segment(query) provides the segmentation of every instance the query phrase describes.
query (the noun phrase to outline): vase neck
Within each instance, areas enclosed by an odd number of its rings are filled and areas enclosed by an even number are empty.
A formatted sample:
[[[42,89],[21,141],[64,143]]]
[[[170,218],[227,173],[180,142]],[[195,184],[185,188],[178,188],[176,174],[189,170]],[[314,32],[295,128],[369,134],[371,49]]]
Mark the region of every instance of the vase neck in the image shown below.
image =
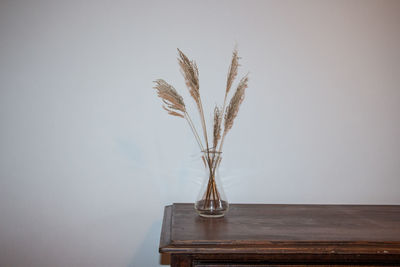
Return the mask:
[[[205,169],[213,169],[218,168],[220,163],[222,159],[222,152],[220,152],[213,150],[204,150],[203,152],[202,150],[201,157],[202,159],[205,167],[207,168]]]

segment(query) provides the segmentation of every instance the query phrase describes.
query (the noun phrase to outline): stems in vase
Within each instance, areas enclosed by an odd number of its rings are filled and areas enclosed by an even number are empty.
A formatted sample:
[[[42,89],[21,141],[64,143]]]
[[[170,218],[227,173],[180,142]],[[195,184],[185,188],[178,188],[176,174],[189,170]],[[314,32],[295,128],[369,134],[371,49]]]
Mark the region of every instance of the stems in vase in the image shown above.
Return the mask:
[[[154,88],[164,104],[163,107],[170,115],[183,118],[187,121],[192,132],[200,149],[204,154],[202,158],[208,173],[208,179],[206,189],[201,204],[204,210],[198,213],[202,216],[209,217],[207,216],[216,217],[223,216],[223,212],[216,213],[212,210],[215,205],[220,205],[224,202],[219,191],[216,179],[217,171],[221,161],[221,154],[226,135],[231,128],[236,117],[240,106],[244,98],[245,89],[247,88],[248,79],[247,75],[242,78],[239,83],[235,92],[227,107],[228,96],[238,72],[239,59],[236,47],[232,54],[232,59],[228,71],[223,104],[220,109],[217,105],[214,110],[214,121],[212,147],[210,145],[202,102],[200,97],[199,72],[195,61],[189,59],[182,51],[178,49],[178,62],[187,87],[191,96],[195,102],[199,113],[203,135],[203,141],[187,111],[183,99],[177,92],[173,86],[161,79],[156,80]],[[221,207],[221,211],[227,209],[228,204],[225,200],[225,207]],[[210,210],[205,209],[210,206]]]

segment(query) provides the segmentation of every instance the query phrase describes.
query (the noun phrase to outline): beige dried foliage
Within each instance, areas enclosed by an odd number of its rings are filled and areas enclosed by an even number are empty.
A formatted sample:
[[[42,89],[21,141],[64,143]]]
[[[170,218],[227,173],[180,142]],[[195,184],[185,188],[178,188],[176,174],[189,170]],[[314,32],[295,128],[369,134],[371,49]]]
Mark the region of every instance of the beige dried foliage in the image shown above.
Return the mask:
[[[244,99],[245,94],[245,90],[247,87],[248,79],[247,75],[241,79],[235,93],[232,98],[226,110],[225,117],[224,131],[224,135],[232,128],[234,120],[238,114],[239,108]]]
[[[215,150],[221,137],[221,119],[222,115],[217,105],[214,110],[214,118],[213,137],[213,147]]]
[[[191,95],[194,99],[197,105],[201,105],[199,103],[200,99],[199,88],[199,74],[197,66],[195,62],[196,61],[190,61],[186,55],[180,50],[178,49],[179,56],[178,61],[187,86]]]
[[[191,95],[195,101],[196,104],[199,111],[202,125],[203,133],[207,150],[209,150],[209,145],[207,133],[207,129],[204,116],[203,108],[200,96],[199,89],[200,88],[199,81],[199,74],[197,66],[195,62],[188,59],[188,57],[179,49],[177,49],[179,54],[178,61],[187,86]]]
[[[199,89],[199,73],[195,61],[191,61],[182,51],[178,49],[178,61],[187,86],[191,96],[194,100],[197,106],[200,116],[205,144],[205,148],[194,124],[187,111],[182,97],[177,92],[173,86],[161,79],[156,80],[154,88],[164,104],[163,108],[171,115],[185,118],[189,125],[201,150],[208,152],[201,157],[206,168],[210,169],[210,175],[205,197],[204,206],[211,201],[220,201],[220,196],[215,184],[215,171],[221,160],[220,154],[222,150],[225,137],[228,132],[232,127],[240,106],[244,99],[245,91],[248,83],[248,79],[247,75],[241,79],[227,107],[226,106],[228,96],[235,79],[238,75],[239,59],[237,49],[233,51],[231,63],[229,67],[225,92],[224,102],[221,108],[215,107],[214,111],[213,130],[213,141],[211,149],[215,152],[211,156],[205,119]],[[222,124],[224,127],[222,135],[222,129]]]
[[[163,80],[159,79],[153,82],[156,84],[153,88],[157,90],[157,94],[162,100],[165,105],[163,105],[163,108],[171,115],[181,117],[183,118],[185,113],[186,113],[186,108],[182,97],[179,95],[174,87]]]
[[[230,65],[227,78],[226,93],[226,94],[229,93],[231,87],[238,73],[239,61],[239,59],[237,49],[234,49],[232,56],[232,60]]]

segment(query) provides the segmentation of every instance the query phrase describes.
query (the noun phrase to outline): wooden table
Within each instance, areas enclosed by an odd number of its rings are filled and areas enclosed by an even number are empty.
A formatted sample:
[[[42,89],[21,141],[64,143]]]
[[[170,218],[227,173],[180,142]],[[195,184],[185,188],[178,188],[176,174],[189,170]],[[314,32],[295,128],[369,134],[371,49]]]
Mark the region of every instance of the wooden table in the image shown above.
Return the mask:
[[[165,208],[159,251],[171,254],[171,267],[199,267],[290,266],[400,266],[400,206],[394,205],[276,205],[252,204],[232,204],[229,211],[225,217],[217,219],[208,219],[198,216],[194,210],[193,204],[174,204]]]

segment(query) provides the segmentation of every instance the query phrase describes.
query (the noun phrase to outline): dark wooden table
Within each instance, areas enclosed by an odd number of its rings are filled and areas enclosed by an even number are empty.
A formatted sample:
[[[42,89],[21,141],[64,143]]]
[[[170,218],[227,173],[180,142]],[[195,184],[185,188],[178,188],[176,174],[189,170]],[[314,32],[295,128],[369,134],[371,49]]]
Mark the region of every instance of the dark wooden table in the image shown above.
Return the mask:
[[[394,205],[275,205],[253,204],[232,204],[229,211],[225,217],[217,219],[208,219],[200,217],[194,211],[193,204],[175,204],[165,207],[164,218],[159,249],[160,253],[171,253],[171,267],[189,267],[287,266],[400,266],[400,206]]]

